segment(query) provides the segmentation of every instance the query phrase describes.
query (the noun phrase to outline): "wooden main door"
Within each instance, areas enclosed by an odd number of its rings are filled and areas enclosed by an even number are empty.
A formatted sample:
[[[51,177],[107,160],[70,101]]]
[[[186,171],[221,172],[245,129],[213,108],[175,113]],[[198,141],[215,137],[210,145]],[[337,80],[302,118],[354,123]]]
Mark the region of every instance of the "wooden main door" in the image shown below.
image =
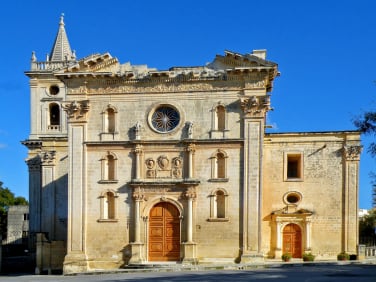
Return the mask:
[[[167,202],[163,202],[157,204],[151,209],[149,219],[149,261],[180,261],[180,222],[178,209],[173,205]]]
[[[286,225],[283,231],[283,248],[282,252],[285,253],[289,253],[291,254],[293,258],[301,258],[302,256],[302,240],[301,231],[300,227],[296,224],[289,224],[287,225]]]

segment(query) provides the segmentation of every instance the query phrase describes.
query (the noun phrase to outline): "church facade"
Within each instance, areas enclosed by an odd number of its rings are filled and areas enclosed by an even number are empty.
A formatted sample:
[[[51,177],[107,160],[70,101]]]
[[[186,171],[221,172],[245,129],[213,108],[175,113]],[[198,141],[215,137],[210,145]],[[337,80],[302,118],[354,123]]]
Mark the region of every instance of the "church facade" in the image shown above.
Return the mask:
[[[91,55],[78,60],[71,50],[62,17],[51,54],[45,61],[39,61],[33,52],[30,70],[25,73],[30,79],[31,111],[31,128],[29,138],[22,143],[29,149],[27,161],[30,179],[30,233],[35,235],[36,272],[63,268],[65,273],[79,272],[97,269],[112,269],[134,264],[173,262],[188,264],[213,263],[250,263],[268,258],[280,258],[283,253],[289,253],[295,258],[300,258],[309,251],[319,259],[334,259],[339,252],[357,253],[358,237],[358,177],[361,146],[359,131],[267,133],[266,115],[271,109],[270,99],[274,81],[279,74],[277,64],[267,60],[265,50],[255,50],[247,55],[226,51],[207,65],[196,67],[173,67],[162,71],[142,65],[122,64],[108,53]]]

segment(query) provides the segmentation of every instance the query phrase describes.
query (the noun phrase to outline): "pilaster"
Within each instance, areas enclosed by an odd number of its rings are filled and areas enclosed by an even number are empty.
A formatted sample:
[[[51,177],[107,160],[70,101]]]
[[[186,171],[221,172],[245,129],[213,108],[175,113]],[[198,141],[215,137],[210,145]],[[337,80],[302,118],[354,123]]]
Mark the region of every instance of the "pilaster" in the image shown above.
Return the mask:
[[[263,256],[261,252],[261,217],[262,167],[262,156],[265,121],[266,112],[270,109],[269,96],[252,96],[244,98],[240,101],[243,112],[244,142],[244,172],[243,205],[243,231],[242,262],[250,262],[262,260]]]
[[[82,272],[88,270],[88,264],[85,245],[86,235],[86,220],[85,216],[86,206],[86,149],[84,143],[86,136],[86,123],[87,113],[89,109],[89,104],[86,99],[85,101],[74,101],[69,103],[63,104],[63,108],[67,113],[68,119],[69,161],[68,188],[68,227],[67,250],[67,254],[64,261],[64,273]]]
[[[350,144],[343,147],[344,178],[343,191],[343,200],[342,218],[343,216],[342,225],[342,251],[354,254],[357,254],[357,246],[359,241],[358,236],[358,200],[359,178],[359,168],[360,154],[362,150],[362,146]]]

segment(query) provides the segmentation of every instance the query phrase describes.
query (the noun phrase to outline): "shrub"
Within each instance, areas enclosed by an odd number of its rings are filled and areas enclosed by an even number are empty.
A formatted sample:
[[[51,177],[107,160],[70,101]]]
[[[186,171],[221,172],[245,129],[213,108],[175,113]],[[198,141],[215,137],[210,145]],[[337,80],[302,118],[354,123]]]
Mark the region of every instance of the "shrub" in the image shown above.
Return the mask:
[[[293,256],[289,253],[283,253],[281,257],[283,261],[290,261],[290,260],[292,257]]]
[[[303,261],[314,261],[315,257],[312,253],[304,253],[303,256]]]
[[[344,261],[344,260],[348,260],[350,259],[350,255],[345,252],[342,252],[337,255],[337,260]]]

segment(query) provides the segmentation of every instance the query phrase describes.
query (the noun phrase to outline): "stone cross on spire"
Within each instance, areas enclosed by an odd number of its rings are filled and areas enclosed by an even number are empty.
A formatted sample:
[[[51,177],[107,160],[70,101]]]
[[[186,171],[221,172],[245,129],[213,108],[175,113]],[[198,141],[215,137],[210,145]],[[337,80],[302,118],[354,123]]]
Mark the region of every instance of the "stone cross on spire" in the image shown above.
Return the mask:
[[[62,14],[60,18],[59,29],[53,46],[49,57],[49,61],[67,61],[74,60],[75,58],[75,54],[71,50],[70,46],[65,29],[64,18],[64,14]]]

